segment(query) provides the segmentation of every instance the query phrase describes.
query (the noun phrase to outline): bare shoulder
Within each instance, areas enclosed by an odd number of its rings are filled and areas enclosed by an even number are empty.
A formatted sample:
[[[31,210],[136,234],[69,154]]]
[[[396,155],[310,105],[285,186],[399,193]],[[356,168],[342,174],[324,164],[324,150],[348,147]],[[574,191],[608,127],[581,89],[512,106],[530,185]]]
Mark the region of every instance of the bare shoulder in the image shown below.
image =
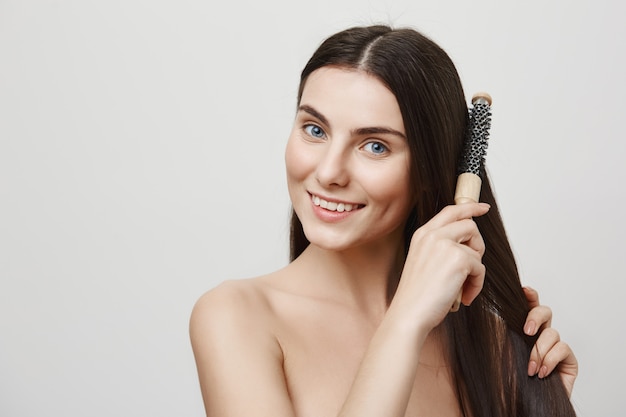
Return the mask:
[[[268,298],[266,286],[258,279],[228,281],[202,295],[193,308],[190,321],[190,336],[207,415],[233,416],[244,415],[266,415],[250,407],[268,402],[272,404],[267,410],[281,410],[276,416],[292,416],[291,406],[283,372],[283,353],[272,326],[274,320],[271,305]]]
[[[231,343],[238,344],[254,341],[255,343],[264,342],[266,347],[272,350],[277,346],[273,341],[272,333],[269,327],[271,310],[264,286],[259,284],[258,279],[226,281],[201,296],[193,308],[190,321],[190,335],[193,347],[213,348],[210,343],[219,342],[220,347]]]
[[[226,321],[259,318],[258,314],[270,312],[267,297],[263,286],[258,283],[258,279],[246,279],[244,280],[236,280],[226,281],[202,295],[196,303],[193,309],[190,323],[192,331],[195,328],[204,324],[212,324],[217,325]]]

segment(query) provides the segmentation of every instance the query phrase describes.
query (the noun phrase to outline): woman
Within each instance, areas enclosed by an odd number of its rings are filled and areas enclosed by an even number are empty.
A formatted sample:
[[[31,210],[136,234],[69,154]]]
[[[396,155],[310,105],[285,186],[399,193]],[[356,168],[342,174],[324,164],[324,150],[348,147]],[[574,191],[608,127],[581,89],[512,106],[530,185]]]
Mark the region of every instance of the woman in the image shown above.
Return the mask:
[[[413,30],[395,30],[382,26],[349,29],[326,39],[302,71],[297,114],[285,154],[289,192],[294,211],[292,219],[292,262],[282,270],[253,279],[227,282],[203,295],[193,310],[190,329],[207,416],[507,416],[549,416],[574,414],[568,398],[577,372],[577,362],[571,350],[550,327],[551,310],[540,306],[536,292],[523,289],[488,180],[485,176],[481,198],[485,203],[453,205],[456,168],[463,144],[468,116],[464,93],[452,62],[437,45]],[[461,290],[464,307],[454,314],[449,309]]]

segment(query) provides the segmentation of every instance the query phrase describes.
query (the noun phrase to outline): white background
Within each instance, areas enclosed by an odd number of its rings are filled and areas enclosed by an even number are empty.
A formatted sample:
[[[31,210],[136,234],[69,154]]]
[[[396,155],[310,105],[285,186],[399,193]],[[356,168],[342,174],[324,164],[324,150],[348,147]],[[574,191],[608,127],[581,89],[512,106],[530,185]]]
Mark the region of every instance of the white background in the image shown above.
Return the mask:
[[[625,189],[623,183],[626,52],[625,6],[617,0],[539,1],[314,1],[106,0],[0,0],[0,416],[202,416],[203,410],[187,329],[189,313],[198,296],[224,279],[250,277],[279,268],[286,262],[289,204],[284,177],[283,150],[293,117],[299,72],[322,38],[348,26],[381,22],[419,28],[443,46],[456,62],[468,95],[484,89],[495,97],[488,164],[525,284],[534,286],[554,312],[554,324],[574,349],[581,363],[573,400],[580,416],[621,416],[626,406],[623,390],[625,334]]]

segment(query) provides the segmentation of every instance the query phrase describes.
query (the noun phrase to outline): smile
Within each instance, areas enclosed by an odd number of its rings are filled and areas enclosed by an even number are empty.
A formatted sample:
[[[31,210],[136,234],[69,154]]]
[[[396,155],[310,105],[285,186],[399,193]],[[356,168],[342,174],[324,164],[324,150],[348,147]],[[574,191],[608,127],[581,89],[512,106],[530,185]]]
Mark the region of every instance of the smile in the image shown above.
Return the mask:
[[[349,203],[338,202],[328,201],[317,196],[311,194],[311,198],[314,205],[318,206],[330,211],[343,212],[349,212],[355,209],[362,207],[362,205],[355,204]]]

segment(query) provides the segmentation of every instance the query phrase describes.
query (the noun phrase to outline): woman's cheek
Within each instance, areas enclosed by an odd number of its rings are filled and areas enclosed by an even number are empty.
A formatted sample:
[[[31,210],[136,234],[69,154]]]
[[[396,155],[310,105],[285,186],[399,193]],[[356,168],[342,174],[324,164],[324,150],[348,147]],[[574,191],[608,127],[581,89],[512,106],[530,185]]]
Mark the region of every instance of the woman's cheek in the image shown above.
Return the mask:
[[[303,180],[314,168],[314,154],[299,139],[292,136],[287,143],[285,155],[285,162],[288,180]]]

